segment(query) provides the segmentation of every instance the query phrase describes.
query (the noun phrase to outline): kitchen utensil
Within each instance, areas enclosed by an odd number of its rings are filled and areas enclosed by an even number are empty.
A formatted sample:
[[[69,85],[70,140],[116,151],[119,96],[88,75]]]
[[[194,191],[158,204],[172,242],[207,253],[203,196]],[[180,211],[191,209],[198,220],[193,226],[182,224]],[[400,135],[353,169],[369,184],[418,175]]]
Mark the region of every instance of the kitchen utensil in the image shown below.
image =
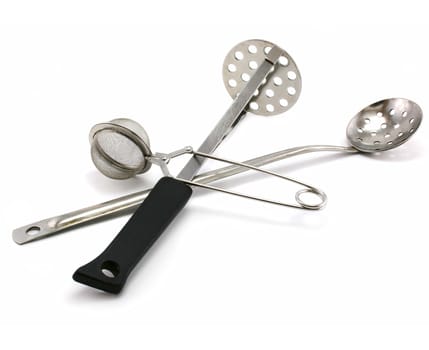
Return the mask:
[[[94,164],[100,172],[109,177],[115,179],[126,179],[145,172],[149,170],[152,163],[147,159],[153,155],[150,148],[149,137],[144,129],[139,123],[127,118],[118,118],[106,123],[97,124],[91,129],[89,137],[91,146],[91,157]]]
[[[258,100],[257,91],[263,83],[277,85],[272,74],[268,76],[270,72],[276,74],[275,65],[284,69],[289,66],[296,72],[298,71],[291,57],[283,50],[274,44],[263,41],[254,40],[242,43],[235,47],[227,56],[235,62],[239,62],[248,57],[264,50],[263,58],[254,71],[250,72],[250,60],[248,73],[241,72],[240,78],[246,82],[242,90],[235,90],[235,98],[234,102],[202,144],[179,173],[177,178],[165,177],[160,180],[121,231],[107,248],[95,259],[77,270],[72,277],[75,281],[112,293],[119,293],[125,284],[128,276],[134,267],[174,218],[183,208],[192,194],[192,190],[189,186],[206,158],[216,149],[223,140],[238,123],[245,113],[246,108],[252,99],[256,104]],[[264,114],[271,115],[277,114],[279,109],[270,104],[265,106]],[[283,56],[287,61],[285,65],[276,63]],[[237,84],[230,84],[232,89],[236,89]],[[290,105],[282,107],[285,111]],[[248,50],[248,55],[244,53],[244,49]]]
[[[85,223],[90,223],[98,219],[102,219],[135,211],[147,196],[152,188],[127,195],[105,202],[85,208],[49,218],[18,228],[13,231],[13,240],[18,244],[24,244],[50,236]],[[279,161],[288,157],[300,154],[300,147],[297,147],[273,153],[263,156],[251,159],[237,165],[233,165],[217,169],[203,173],[194,177],[193,182],[197,183],[206,184],[232,176],[251,169],[242,166],[249,165],[257,167]],[[326,199],[319,195],[321,203],[314,205],[312,209],[321,209],[326,203]],[[336,150],[349,151],[348,147],[322,146],[330,148],[322,150]],[[310,204],[303,205],[310,207]],[[352,148],[351,152],[356,151]],[[323,149],[317,149],[318,152]],[[322,191],[316,190],[321,193]]]
[[[111,178],[118,179],[126,179],[145,172],[149,169],[151,163],[147,161],[151,155],[149,139],[142,126],[130,119],[120,118],[107,123],[96,124],[90,131],[91,155],[94,163],[100,172]],[[264,77],[259,88],[256,88],[243,110],[249,110],[255,114],[266,116],[272,116],[286,111],[296,103],[301,90],[301,80],[299,72],[293,60],[286,53],[279,57],[277,66],[274,73],[275,66],[271,64],[269,73],[273,74]],[[228,92],[234,99],[243,90],[260,65],[264,63],[268,54],[272,48],[273,44],[262,40],[249,40],[236,45],[227,55],[223,64],[223,81]],[[242,117],[238,115],[237,120]]]
[[[379,101],[367,107],[357,114],[350,122],[347,128],[347,137],[353,147],[362,152],[376,152],[388,150],[396,147],[402,144],[410,138],[420,125],[422,120],[423,114],[421,109],[415,102],[402,98],[391,98]]]
[[[232,165],[260,172],[302,185],[304,188],[298,191],[295,195],[295,199],[296,203],[292,204],[249,195],[219,188],[188,180],[181,180],[191,185],[196,186],[246,198],[279,205],[303,209],[310,209],[314,210],[322,208],[326,202],[326,195],[320,190],[296,180],[250,165],[229,160],[200,152],[196,152],[189,146],[168,154],[164,153],[152,153],[149,146],[149,140],[147,135],[143,128],[137,123],[129,119],[120,118],[107,123],[98,124],[93,127],[90,132],[91,154],[95,165],[105,175],[113,178],[120,179],[143,172],[150,167],[152,163],[160,166],[164,176],[172,177],[167,166],[171,159],[186,154],[192,154],[198,156],[232,164]],[[301,193],[312,193],[320,197],[320,202],[315,204],[306,203],[301,200]]]
[[[325,151],[356,153],[360,151],[369,153],[383,151],[397,147],[408,140],[415,132],[421,123],[423,115],[421,108],[415,103],[405,98],[393,98],[380,101],[366,107],[352,118],[347,128],[347,137],[352,146],[311,145],[286,149],[249,160],[243,163],[259,167],[270,163],[306,153]],[[49,236],[78,225],[120,214],[130,212],[136,209],[146,197],[150,190],[148,189],[79,210],[33,223],[14,230],[13,238],[16,243],[21,244]],[[204,173],[196,176],[193,181],[203,183],[209,183],[246,171],[246,169],[232,165]],[[373,143],[380,140],[380,143]]]

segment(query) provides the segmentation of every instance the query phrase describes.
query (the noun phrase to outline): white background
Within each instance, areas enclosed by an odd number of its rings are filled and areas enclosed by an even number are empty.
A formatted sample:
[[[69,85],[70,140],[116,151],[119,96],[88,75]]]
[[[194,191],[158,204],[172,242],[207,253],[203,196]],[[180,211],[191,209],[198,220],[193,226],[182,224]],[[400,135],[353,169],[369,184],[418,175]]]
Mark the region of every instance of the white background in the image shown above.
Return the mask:
[[[410,1],[360,2],[251,2],[229,3],[179,2],[154,4],[150,2],[25,2],[0,2],[0,98],[2,177],[0,344],[3,349],[111,348],[186,349],[427,349],[429,345],[429,238],[427,226],[428,130],[426,121],[409,143],[379,156],[316,154],[277,163],[267,167],[321,187],[329,196],[328,206],[320,212],[299,211],[198,191],[189,204],[137,267],[120,296],[111,296],[77,284],[70,278],[75,269],[98,255],[126,222],[126,216],[88,226],[20,247],[11,241],[11,230],[27,223],[103,201],[151,186],[159,176],[158,168],[137,179],[119,182],[101,176],[91,164],[87,134],[93,124],[124,116],[138,120],[150,134],[153,150],[167,152],[189,144],[197,147],[232,101],[222,83],[221,69],[224,56],[238,41],[259,37],[276,43],[291,53],[303,76],[303,91],[297,104],[286,114],[270,118],[249,115],[215,154],[241,160],[293,146],[318,143],[346,145],[345,129],[350,118],[368,104],[387,97],[407,97],[419,103],[424,111],[428,111],[428,60],[426,10]],[[222,183],[231,189],[239,188],[290,200],[292,187],[250,173]],[[184,159],[175,161],[172,168],[183,166]]]

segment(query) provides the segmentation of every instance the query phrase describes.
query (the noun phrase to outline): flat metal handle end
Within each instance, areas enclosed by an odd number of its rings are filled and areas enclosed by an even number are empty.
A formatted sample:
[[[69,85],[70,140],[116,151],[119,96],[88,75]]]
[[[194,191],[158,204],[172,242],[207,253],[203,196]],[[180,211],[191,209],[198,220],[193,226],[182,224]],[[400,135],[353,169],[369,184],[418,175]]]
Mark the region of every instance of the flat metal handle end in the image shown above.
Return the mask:
[[[14,242],[20,245],[39,239],[43,238],[51,234],[55,233],[60,231],[50,224],[52,220],[48,219],[37,222],[15,229],[12,233],[12,237]]]

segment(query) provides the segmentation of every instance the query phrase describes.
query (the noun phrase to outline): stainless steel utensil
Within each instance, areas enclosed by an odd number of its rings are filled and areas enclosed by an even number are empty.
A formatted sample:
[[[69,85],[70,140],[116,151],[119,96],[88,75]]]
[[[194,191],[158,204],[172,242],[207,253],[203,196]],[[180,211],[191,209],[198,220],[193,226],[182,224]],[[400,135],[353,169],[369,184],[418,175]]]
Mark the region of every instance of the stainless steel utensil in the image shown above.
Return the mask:
[[[260,75],[261,84],[249,96],[250,103],[243,103],[245,109],[241,113],[236,102],[227,113],[234,113],[239,116],[235,124],[231,124],[231,129],[245,115],[244,111],[250,109],[254,114],[265,115],[274,115],[286,111],[296,103],[301,90],[301,77],[294,61],[286,52],[281,53],[274,70],[274,65],[269,63],[265,57],[275,45],[263,40],[249,40],[236,45],[227,55],[223,64],[223,78],[229,94],[235,98],[244,87],[248,85],[250,78],[263,66],[269,73]],[[96,167],[106,176],[117,179],[126,179],[149,170],[151,164],[148,160],[152,155],[148,136],[144,129],[132,120],[122,118],[94,126],[90,131],[91,156]],[[83,222],[94,219],[127,208],[131,210],[136,208],[135,203],[140,202],[144,199],[130,195],[130,203],[123,197],[121,208],[117,207],[114,200],[102,204],[59,216],[46,219],[14,230],[13,235],[14,242],[21,244],[43,238]],[[256,162],[248,165],[258,166]],[[320,207],[324,205],[323,197]],[[150,191],[141,191],[147,193]]]
[[[280,56],[276,65],[271,67],[269,76],[263,80],[261,86],[255,90],[254,95],[251,99],[245,110],[257,115],[270,116],[285,112],[295,104],[299,97],[301,90],[301,76],[297,68],[295,63],[288,54]],[[225,87],[232,98],[235,98],[243,90],[250,78],[258,68],[266,60],[266,56],[270,54],[273,44],[267,41],[259,40],[250,40],[237,44],[226,56],[223,65],[223,79]]]
[[[236,90],[234,102],[198,149],[180,172],[176,178],[164,177],[154,187],[147,198],[108,247],[94,260],[81,267],[74,273],[73,278],[77,282],[112,293],[119,293],[125,284],[128,277],[135,265],[158,238],[169,224],[184,207],[192,194],[192,189],[188,186],[196,175],[205,159],[214,151],[240,120],[244,116],[245,110],[252,98],[258,100],[257,92],[261,85],[270,84],[271,78],[270,72],[276,72],[275,67],[281,56],[288,60],[284,67],[289,65],[296,68],[290,56],[283,50],[274,44],[258,40],[243,42],[240,47],[247,48],[249,56],[264,50],[263,59],[254,72],[241,74],[241,79],[246,83],[241,91]],[[235,63],[242,61],[248,55],[233,47]],[[276,107],[271,108],[266,105],[266,113],[278,114]]]
[[[50,236],[86,223],[132,212],[140,205],[150,192],[152,188],[149,188],[105,202],[67,213],[38,221],[21,227],[14,230],[12,236],[14,241],[18,244],[23,244],[48,237]],[[243,164],[258,167],[301,154],[319,151],[336,151],[355,152],[355,149],[351,149],[347,147],[335,146],[308,146],[304,148],[300,147],[287,149],[248,160],[240,164]],[[194,177],[193,182],[202,184],[206,184],[232,176],[249,170],[247,167],[232,165],[203,173]],[[326,200],[322,200],[314,209],[319,209],[325,205]]]
[[[272,116],[285,112],[295,104],[300,94],[301,88],[301,76],[295,63],[289,55],[268,41],[260,40],[247,40],[233,47],[224,59],[223,68],[223,79],[226,88],[231,97],[238,100],[227,112],[221,124],[233,116],[234,121],[228,127],[224,135],[217,135],[215,131],[211,138],[206,141],[198,151],[205,153],[212,148],[211,142],[215,142],[214,149],[221,140],[219,136],[225,137],[244,115],[248,110],[257,115]],[[90,131],[91,155],[94,163],[98,170],[108,177],[116,179],[126,179],[145,172],[151,167],[148,160],[152,155],[148,136],[142,126],[130,119],[121,118],[95,125]],[[197,163],[198,157],[193,157],[189,164],[189,168],[178,176],[190,180],[194,174],[190,175]],[[278,57],[274,63],[266,59],[271,56],[274,58]],[[253,84],[249,83],[252,78]]]
[[[353,117],[347,128],[347,138],[353,146],[310,145],[287,149],[249,160],[243,163],[258,167],[291,157],[308,153],[324,151],[330,151],[351,153],[366,152],[378,152],[387,150],[397,147],[408,140],[415,132],[421,123],[423,115],[421,108],[415,103],[407,99],[401,98],[393,98],[377,102],[365,108]],[[102,203],[61,215],[45,219],[13,230],[13,238],[16,243],[21,244],[46,237],[82,224],[130,212],[136,209],[146,197],[151,189],[141,191]],[[194,182],[209,183],[235,175],[248,170],[244,168],[232,165],[227,167],[213,170],[199,175],[194,178]]]
[[[190,146],[181,149],[170,153],[152,153],[148,145],[149,140],[143,128],[137,123],[128,119],[116,119],[106,123],[98,124],[92,128],[90,133],[91,153],[95,165],[105,175],[116,179],[120,179],[143,172],[153,164],[160,166],[164,176],[172,177],[167,165],[172,159],[185,154],[190,154],[223,162],[236,166],[274,176],[294,183],[303,186],[295,195],[295,203],[287,203],[231,191],[189,180],[180,179],[190,185],[217,191],[228,194],[273,204],[297,208],[314,210],[322,208],[326,202],[326,196],[321,190],[294,179],[247,164],[229,160],[193,150]],[[313,193],[319,197],[320,203],[306,203],[301,200],[301,193]]]
[[[347,128],[347,137],[353,147],[362,152],[377,152],[392,149],[402,144],[410,138],[420,125],[422,120],[423,114],[421,108],[413,101],[403,98],[392,98],[379,101],[367,107],[357,114],[350,122]]]
[[[150,147],[149,137],[144,129],[139,123],[127,118],[118,118],[106,123],[97,124],[91,129],[89,137],[91,146],[91,157],[94,164],[100,172],[109,177],[115,179],[126,179],[145,172],[149,170],[152,164],[148,159],[152,154]]]

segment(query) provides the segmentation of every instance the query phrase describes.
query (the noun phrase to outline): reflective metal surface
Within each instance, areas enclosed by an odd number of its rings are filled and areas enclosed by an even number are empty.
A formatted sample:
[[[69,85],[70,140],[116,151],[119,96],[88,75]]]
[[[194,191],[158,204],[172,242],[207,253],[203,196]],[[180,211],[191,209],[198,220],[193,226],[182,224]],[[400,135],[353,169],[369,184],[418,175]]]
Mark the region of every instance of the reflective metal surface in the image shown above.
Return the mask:
[[[35,222],[18,228],[13,231],[13,239],[16,243],[21,244],[44,238],[49,236],[85,223],[89,223],[103,219],[132,212],[139,206],[150,192],[151,188],[81,209]],[[244,162],[245,164],[259,167],[265,165],[291,157],[308,153],[324,151],[334,151],[352,153],[357,153],[356,149],[351,147],[320,145],[314,145],[287,149],[258,157]],[[204,184],[210,183],[219,180],[247,171],[248,169],[234,165],[229,166],[203,173],[194,177],[193,182]]]
[[[119,179],[126,179],[145,172],[151,167],[151,163],[147,161],[147,157],[151,155],[149,138],[143,127],[138,123],[130,119],[124,118],[119,118],[106,123],[97,124],[91,129],[89,137],[91,148],[91,155],[93,162],[99,171],[110,178]]]
[[[367,107],[358,113],[350,122],[347,128],[347,137],[352,145],[357,149],[363,152],[373,152],[389,150],[402,144],[406,141],[413,135],[420,125],[423,115],[421,108],[414,102],[410,100],[402,98],[392,98],[379,101]]]
[[[355,116],[350,122],[347,128],[347,137],[354,147],[322,145],[314,145],[291,148],[269,154],[249,160],[243,163],[255,166],[261,166],[294,156],[308,153],[324,151],[331,151],[352,153],[365,152],[376,152],[390,149],[398,146],[405,142],[415,131],[422,121],[423,116],[421,108],[412,101],[405,99],[388,99],[368,106]],[[89,223],[96,220],[130,212],[137,208],[152,189],[148,189],[109,201],[61,215],[53,217],[20,227],[13,231],[13,238],[16,243],[21,244],[40,239],[84,223]],[[370,143],[367,147],[363,141],[356,142],[352,139],[362,133],[355,129],[368,113],[373,116],[377,114],[377,110],[391,110],[385,106],[407,107],[405,116],[401,114],[402,119],[400,125],[415,124],[414,131],[407,134],[405,138],[399,134],[401,130],[396,134],[397,140],[392,140],[392,145],[387,142],[385,146],[374,147]],[[192,181],[205,184],[244,172],[246,168],[231,165],[226,167],[210,171],[196,176]],[[374,130],[386,130],[380,123],[380,127]],[[416,118],[411,124],[410,116]],[[393,129],[399,129],[393,123]]]
[[[293,59],[287,52],[283,51],[281,55],[265,80],[250,101],[245,110],[258,115],[268,116],[272,116],[286,111],[294,105],[298,99],[301,91],[301,75]],[[229,94],[234,98],[241,92],[245,85],[255,73],[257,68],[263,63],[266,58],[266,54],[270,52],[275,45],[273,43],[263,40],[248,40],[239,44],[232,48],[225,58],[223,66],[223,78],[224,84]]]
[[[213,152],[230,132],[238,123],[245,112],[246,107],[255,93],[276,63],[285,51],[274,45],[269,52],[265,56],[263,61],[256,70],[252,77],[245,84],[240,92],[223,116],[198,149],[198,152],[209,154]],[[197,156],[193,156],[179,173],[178,177],[185,180],[192,180],[202,165],[203,158]]]
[[[113,178],[124,179],[147,170],[151,162],[147,160],[151,157],[148,137],[143,128],[139,129],[132,121],[119,119],[106,123],[97,125],[91,131],[90,137],[91,147],[91,154],[95,165],[105,175]],[[275,71],[275,66],[280,57],[285,58],[286,54],[284,50],[270,43],[271,47],[263,53],[263,59],[252,75],[243,85],[242,91],[234,94],[235,100],[199,148],[198,153],[211,154],[238,123],[245,113],[245,108],[256,93],[261,84],[265,83],[270,72]],[[54,233],[54,228],[59,226],[56,217],[33,224],[30,228],[24,227],[13,231],[13,238],[18,243],[28,242]],[[178,177],[185,181],[192,181],[202,164],[204,157],[194,155],[180,172]],[[79,216],[86,213],[79,211],[71,214],[73,222],[76,222],[75,213]],[[127,160],[127,150],[131,150],[132,155],[131,160]],[[114,146],[115,142],[119,142],[119,151]],[[125,125],[121,124],[128,121],[132,124]],[[248,42],[243,42],[242,45],[249,46]],[[62,218],[67,223],[69,218]]]
[[[198,182],[176,177],[176,179],[191,185],[232,195],[263,202],[273,204],[301,209],[306,209],[317,210],[322,208],[326,205],[327,197],[325,193],[319,189],[304,183],[277,173],[265,170],[247,163],[238,162],[219,157],[193,150],[192,147],[189,146],[169,154],[159,153],[154,154],[151,158],[152,163],[160,166],[165,177],[166,176],[171,176],[167,165],[171,159],[186,154],[191,154],[195,156],[206,158],[231,164],[237,168],[239,172],[251,170],[277,177],[283,180],[289,181],[304,187],[295,193],[295,203],[289,203],[282,201],[277,201],[264,198],[223,189],[219,187],[211,186]],[[311,204],[304,201],[299,197],[303,193],[311,193],[319,197],[319,202],[315,204]]]

